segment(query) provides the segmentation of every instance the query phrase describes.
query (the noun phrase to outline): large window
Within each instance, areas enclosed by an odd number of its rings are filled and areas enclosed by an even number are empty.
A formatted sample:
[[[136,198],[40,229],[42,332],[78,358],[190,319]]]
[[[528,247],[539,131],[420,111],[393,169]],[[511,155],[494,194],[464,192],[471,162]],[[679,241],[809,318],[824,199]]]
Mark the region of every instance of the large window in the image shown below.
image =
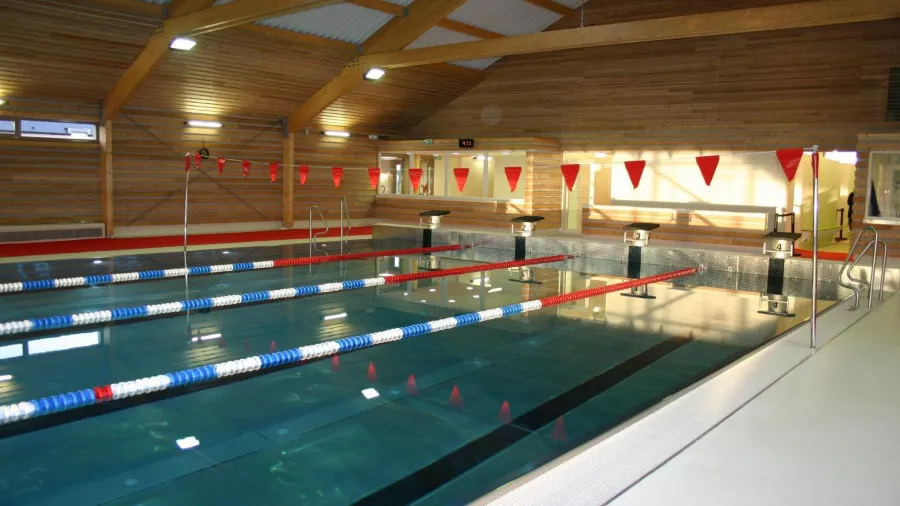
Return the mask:
[[[867,190],[866,213],[866,221],[874,223],[900,223],[900,152],[872,152],[869,159],[869,186]]]
[[[0,135],[14,135],[16,131],[16,125],[14,120],[0,119]]]
[[[497,152],[437,152],[381,153],[380,158],[381,175],[378,189],[379,193],[447,197],[456,198],[481,198],[501,200],[522,200],[525,195],[525,171],[527,160],[525,151],[501,151]],[[410,177],[410,168],[421,169],[421,173],[418,188],[414,190]],[[507,177],[507,173],[514,174],[518,171],[514,167],[521,168],[514,189]]]

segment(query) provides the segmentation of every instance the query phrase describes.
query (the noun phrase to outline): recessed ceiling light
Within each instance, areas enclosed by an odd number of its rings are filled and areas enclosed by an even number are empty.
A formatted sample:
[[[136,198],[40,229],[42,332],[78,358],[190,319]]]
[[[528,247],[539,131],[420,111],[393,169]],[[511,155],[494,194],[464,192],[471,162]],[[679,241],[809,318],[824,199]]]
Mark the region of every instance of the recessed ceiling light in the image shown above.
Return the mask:
[[[449,303],[453,303],[457,302],[453,299],[448,300]]]
[[[0,106],[4,105],[6,102],[6,100],[1,98],[0,99]]]
[[[213,121],[195,120],[189,120],[184,123],[188,126],[202,128],[222,128],[223,124],[220,122]]]
[[[364,77],[366,80],[375,81],[381,79],[385,74],[385,70],[378,68],[370,68],[366,73]]]
[[[172,40],[169,47],[175,50],[188,51],[194,48],[196,44],[196,41],[186,38],[180,38],[180,37]]]
[[[436,290],[435,288],[431,288],[430,287],[429,292],[435,292]]]
[[[478,299],[480,298],[480,295],[476,295],[478,294],[474,295],[473,294],[473,298]]]
[[[327,136],[348,138],[352,135],[348,132],[342,131],[326,131],[322,133]]]

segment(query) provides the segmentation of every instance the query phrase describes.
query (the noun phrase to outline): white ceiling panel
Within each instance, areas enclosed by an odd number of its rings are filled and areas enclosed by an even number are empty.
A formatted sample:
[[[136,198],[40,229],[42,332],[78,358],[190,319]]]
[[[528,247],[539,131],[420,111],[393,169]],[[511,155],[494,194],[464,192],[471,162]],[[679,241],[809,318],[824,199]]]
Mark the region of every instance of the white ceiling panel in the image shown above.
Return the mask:
[[[562,17],[558,14],[541,8],[522,0],[469,0],[450,15],[450,19],[506,35],[518,35],[539,32]]]

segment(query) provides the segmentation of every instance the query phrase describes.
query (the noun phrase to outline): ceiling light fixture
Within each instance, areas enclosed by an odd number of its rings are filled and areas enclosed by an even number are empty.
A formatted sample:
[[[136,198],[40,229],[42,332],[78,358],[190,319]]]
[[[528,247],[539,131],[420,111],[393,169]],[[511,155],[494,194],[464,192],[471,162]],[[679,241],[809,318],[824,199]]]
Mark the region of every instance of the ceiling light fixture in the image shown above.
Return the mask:
[[[200,120],[189,120],[185,122],[186,125],[191,127],[206,128],[222,128],[223,124],[221,122]]]
[[[195,47],[196,41],[187,38],[183,38],[179,37],[172,40],[169,45],[170,49],[182,51],[189,51]]]
[[[323,133],[325,136],[336,137],[348,138],[352,135],[348,132],[342,131],[325,131]]]
[[[365,80],[376,81],[380,79],[384,76],[386,72],[382,69],[378,68],[370,68],[366,73],[364,77]]]

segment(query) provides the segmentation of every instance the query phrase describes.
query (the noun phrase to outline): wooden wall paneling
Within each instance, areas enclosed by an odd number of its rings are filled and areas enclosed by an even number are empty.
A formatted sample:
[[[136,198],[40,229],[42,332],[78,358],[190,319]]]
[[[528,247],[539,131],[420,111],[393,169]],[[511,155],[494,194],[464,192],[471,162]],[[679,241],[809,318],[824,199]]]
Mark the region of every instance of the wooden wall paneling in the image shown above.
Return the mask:
[[[829,27],[777,31],[585,49],[505,58],[491,67],[488,78],[408,132],[411,137],[541,136],[559,139],[564,150],[590,150],[638,148],[734,149],[739,150],[819,145],[822,150],[854,149],[858,132],[877,132],[886,129],[885,106],[889,68],[897,64],[895,55],[900,51],[900,19]],[[607,13],[620,7],[606,2],[588,2],[585,9]],[[654,4],[654,17],[672,14],[662,7],[665,2],[650,0],[636,4]],[[632,16],[652,11],[634,8]],[[702,2],[706,9],[715,3]],[[682,5],[690,2],[667,2]]]
[[[371,189],[367,169],[371,167],[377,167],[377,146],[375,141],[355,137],[346,139],[342,138],[326,137],[316,132],[310,134],[296,133],[294,163],[298,165],[309,165],[310,170],[306,184],[301,186],[296,180],[294,195],[294,212],[299,221],[307,222],[309,215],[309,206],[318,205],[330,227],[337,227],[340,220],[340,200],[342,196],[346,197],[352,225],[355,220],[374,217],[373,207],[375,191]],[[339,188],[334,187],[331,168],[336,166],[345,168]],[[300,179],[296,167],[291,177]]]
[[[894,133],[872,134],[862,134],[858,136],[858,144],[857,148],[858,158],[855,180],[854,194],[853,233],[851,239],[855,239],[857,234],[867,225],[863,221],[866,212],[869,181],[869,165],[870,151],[893,151],[900,152],[900,130]],[[872,224],[878,230],[880,239],[885,240],[890,257],[900,257],[900,225],[884,225]]]
[[[447,226],[470,226],[494,228],[509,230],[509,220],[516,216],[526,214],[524,207],[501,202],[487,202],[443,199],[439,197],[394,196],[376,199],[375,212],[377,218],[383,220],[415,223],[419,223],[419,213],[427,210],[438,209],[451,211],[450,215],[443,217],[442,222]]]
[[[255,31],[230,29],[197,37],[198,45],[191,52],[172,52],[159,66],[152,76],[145,81],[128,104],[132,107],[138,108],[180,111],[186,114],[203,114],[215,116],[246,116],[279,118],[311,96],[318,89],[341,71],[352,57],[339,55],[326,48],[311,48],[266,36]]]
[[[329,127],[340,127],[352,130],[363,130],[384,133],[403,133],[445,105],[468,91],[485,77],[485,73],[473,71],[450,65],[435,65],[409,69],[389,70],[381,80],[373,82],[364,81],[335,101],[315,118],[312,123],[320,128]]]
[[[560,229],[562,222],[563,179],[560,167],[563,162],[563,152],[556,151],[529,150],[527,154],[528,166],[525,172],[525,200],[531,214],[544,216],[545,220],[538,225],[539,229],[550,230]]]
[[[189,222],[194,224],[256,222],[276,222],[281,220],[281,185],[269,181],[268,163],[282,160],[282,139],[280,122],[241,118],[223,118],[223,129],[202,129],[185,127],[183,117],[156,112],[130,110],[120,115],[114,123],[113,138],[116,147],[114,181],[116,190],[114,204],[116,226],[172,225],[182,223],[184,208],[184,154],[193,153],[205,146],[210,151],[211,159],[203,161],[201,170],[192,170],[189,191]],[[240,160],[247,159],[255,162],[248,178],[243,178],[240,161],[227,161],[223,175],[218,175],[215,159],[219,156]]]
[[[121,13],[92,8],[90,4],[78,5],[40,0],[7,0],[0,8],[0,78],[0,92],[8,97],[53,98],[70,101],[79,100],[99,101],[113,85],[146,43],[159,21],[139,14]]]
[[[101,220],[98,193],[98,169],[100,165],[100,147],[94,142],[15,140],[0,139],[0,203],[0,225],[28,225],[74,223],[97,223]]]

